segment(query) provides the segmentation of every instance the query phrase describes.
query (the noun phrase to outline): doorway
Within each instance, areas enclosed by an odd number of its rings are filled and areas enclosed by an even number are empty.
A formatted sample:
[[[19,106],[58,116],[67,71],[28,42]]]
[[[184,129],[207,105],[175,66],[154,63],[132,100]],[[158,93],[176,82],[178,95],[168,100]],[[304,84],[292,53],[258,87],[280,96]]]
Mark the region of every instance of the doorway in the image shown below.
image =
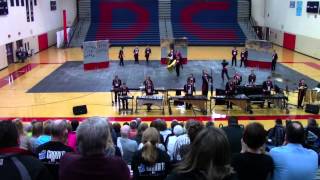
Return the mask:
[[[6,43],[6,46],[7,60],[9,66],[11,64],[14,63],[14,58],[13,47],[13,43],[8,43],[7,45]]]

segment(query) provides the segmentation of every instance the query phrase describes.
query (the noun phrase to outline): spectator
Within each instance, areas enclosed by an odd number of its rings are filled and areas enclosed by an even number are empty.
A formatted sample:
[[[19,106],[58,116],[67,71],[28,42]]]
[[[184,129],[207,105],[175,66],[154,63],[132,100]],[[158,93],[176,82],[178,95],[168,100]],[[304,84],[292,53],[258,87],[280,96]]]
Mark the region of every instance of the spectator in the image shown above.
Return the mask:
[[[167,125],[166,121],[162,120],[159,122],[161,122],[160,127],[160,133],[165,141],[165,139],[166,139],[168,135],[172,134],[172,130],[171,132],[167,127]]]
[[[45,179],[47,180],[51,180],[52,178],[47,168],[28,151],[20,148],[18,143],[19,135],[15,124],[10,121],[0,121],[0,155],[1,161],[0,170],[1,180],[22,180],[27,178],[31,180],[41,180]]]
[[[270,130],[268,134],[268,138],[270,143],[271,143],[272,146],[277,146],[275,147],[283,145],[285,136],[285,128],[283,126],[282,121],[281,119],[277,119],[275,122],[275,126],[272,128]]]
[[[207,121],[206,126],[207,127],[214,127],[215,126],[213,121]]]
[[[175,135],[173,131],[175,126],[180,124],[179,123],[177,120],[172,120],[171,125],[170,133],[171,132],[169,135],[168,134],[164,142],[165,147],[167,147],[168,141],[170,137],[171,136],[175,136]]]
[[[183,145],[191,144],[190,143],[190,139],[188,135],[189,134],[184,134],[178,137],[174,146],[173,155],[173,161],[180,161],[182,159],[180,154],[180,150]],[[190,124],[193,124],[197,121],[193,120],[188,120],[186,124],[186,128],[187,132],[190,126]]]
[[[120,131],[121,127],[120,123],[113,123],[112,126],[116,135],[117,139],[119,137],[121,137],[121,135]]]
[[[173,160],[174,146],[176,142],[178,137],[184,133],[184,130],[182,126],[180,125],[176,125],[173,129],[173,134],[172,136],[168,136],[167,139],[166,146],[168,155],[169,155],[171,160]]]
[[[113,140],[111,134],[111,128],[110,130],[111,124],[107,124],[110,126],[108,130],[108,133],[109,135],[107,139],[106,147],[105,152],[107,156],[116,156],[121,158],[122,157],[120,149],[113,143]]]
[[[13,122],[15,125],[18,131],[19,136],[19,140],[20,148],[27,150],[31,149],[30,143],[30,139],[26,134],[24,131],[24,127],[22,121],[19,119],[15,119]]]
[[[136,144],[140,144],[142,139],[142,135],[144,131],[148,128],[148,124],[147,123],[143,123],[139,125],[136,138],[135,137],[135,141],[138,143]]]
[[[87,118],[83,123],[82,122],[79,126],[77,130],[77,144],[80,154],[72,153],[67,153],[62,157],[61,162],[59,173],[60,180],[101,180],[105,179],[120,180],[130,180],[129,175],[130,176],[128,168],[124,161],[117,157],[106,156],[105,151],[107,144],[107,138],[111,139],[108,125],[107,121],[103,118],[97,117]]]
[[[117,140],[117,147],[119,147],[122,156],[124,161],[128,164],[131,164],[132,158],[134,154],[137,150],[138,149],[138,145],[137,145],[136,141],[132,140],[128,138],[129,134],[130,128],[128,125],[124,125],[121,129],[121,138],[120,136]]]
[[[264,147],[267,137],[267,133],[264,128],[260,123],[252,123],[247,125],[244,131],[242,142],[242,149],[240,154],[234,155],[232,165],[238,176],[238,180],[265,180],[270,179],[273,171],[273,167],[274,167],[272,158],[269,156],[264,154]]]
[[[67,152],[73,152],[72,148],[66,145],[67,137],[68,133],[67,128],[67,122],[63,120],[54,120],[51,124],[51,131],[52,137],[51,141],[50,141],[39,146],[36,150],[36,154],[39,160],[43,162],[51,173],[54,178],[54,179],[58,179],[58,177],[59,163],[62,156]]]
[[[228,126],[222,128],[226,134],[228,138],[230,145],[232,154],[239,153],[241,150],[241,140],[243,132],[243,128],[238,124],[238,121],[236,117],[230,117],[228,120]]]
[[[166,152],[156,147],[160,140],[159,132],[156,129],[151,127],[146,130],[143,134],[142,140],[143,146],[143,148],[136,153],[133,158],[132,163],[133,176],[135,180],[146,180],[150,179],[155,180],[164,180],[170,170],[170,159]]]
[[[185,159],[179,163],[177,167],[172,174],[168,176],[166,180],[228,180],[233,178],[232,169],[230,164],[231,158],[230,148],[227,137],[224,132],[220,129],[212,127],[213,128],[205,128],[197,135],[192,144],[190,150],[185,157]]]
[[[43,124],[43,134],[38,137],[37,140],[37,144],[38,146],[48,142],[51,141],[51,121],[45,121]]]
[[[181,159],[182,157],[182,160],[188,151],[189,153],[190,147],[195,138],[198,134],[203,128],[203,126],[202,122],[197,121],[193,121],[189,126],[188,131],[187,133],[190,140],[190,144],[186,144],[181,146],[180,151]]]
[[[314,180],[318,166],[318,157],[317,153],[312,150],[307,149],[302,146],[305,140],[305,132],[303,127],[301,123],[296,121],[292,121],[292,122],[288,124],[286,128],[285,145],[280,147],[278,147],[271,149],[270,154],[274,162],[275,166],[273,177],[274,180]]]
[[[129,138],[130,139],[135,139],[135,138],[137,135],[137,122],[134,120],[131,121],[129,127],[130,125]]]
[[[73,149],[75,152],[76,150],[76,132],[78,125],[79,127],[79,122],[76,120],[72,120],[71,123],[71,130],[72,131],[68,132],[68,138],[67,143],[68,143],[67,145]]]
[[[37,141],[38,137],[42,135],[43,131],[43,123],[41,122],[34,122],[32,125],[32,137],[30,139],[30,148],[29,150],[34,153],[36,152],[36,148],[38,147]]]
[[[314,133],[319,139],[320,135],[320,130],[318,124],[314,118],[310,118],[309,117],[307,126],[306,130],[308,131],[312,131],[310,132]]]

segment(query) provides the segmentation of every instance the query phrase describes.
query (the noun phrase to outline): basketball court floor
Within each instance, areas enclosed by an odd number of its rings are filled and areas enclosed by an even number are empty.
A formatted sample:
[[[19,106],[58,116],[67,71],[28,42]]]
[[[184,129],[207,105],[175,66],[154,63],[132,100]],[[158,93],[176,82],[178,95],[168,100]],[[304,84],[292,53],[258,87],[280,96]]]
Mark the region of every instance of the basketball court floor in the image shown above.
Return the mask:
[[[268,128],[272,127],[276,118],[301,120],[305,125],[307,117],[313,117],[320,120],[320,115],[313,115],[305,113],[303,109],[296,109],[297,93],[291,91],[289,95],[289,109],[289,115],[283,110],[273,108],[271,109],[266,108],[262,109],[258,108],[254,108],[254,114],[248,114],[236,107],[232,110],[226,110],[224,106],[215,106],[212,111],[206,117],[200,113],[194,113],[183,108],[177,107],[173,108],[173,114],[169,115],[167,107],[163,116],[159,111],[150,111],[152,112],[141,111],[131,114],[119,114],[116,107],[112,106],[111,101],[110,86],[109,82],[113,79],[113,75],[117,74],[124,79],[132,83],[136,79],[136,85],[143,81],[141,72],[145,72],[152,73],[156,76],[158,74],[158,70],[162,68],[158,63],[160,56],[160,47],[152,47],[152,54],[150,59],[155,60],[152,64],[157,72],[153,72],[153,68],[149,67],[143,66],[144,60],[142,53],[140,57],[142,64],[137,67],[134,71],[127,72],[126,66],[123,68],[119,68],[116,62],[112,61],[110,68],[102,71],[90,72],[81,72],[78,68],[71,71],[62,68],[74,65],[81,67],[82,55],[81,48],[59,49],[52,47],[47,50],[34,55],[23,64],[14,64],[5,69],[0,72],[0,118],[3,119],[21,118],[26,121],[37,120],[44,120],[50,118],[82,119],[86,117],[97,116],[109,117],[111,121],[116,121],[123,122],[131,120],[135,117],[139,117],[146,121],[150,121],[158,117],[164,118],[169,121],[173,119],[184,120],[192,118],[205,121],[212,120],[216,121],[216,124],[226,124],[226,118],[229,116],[238,116],[242,125],[252,121],[260,121]],[[310,88],[311,88],[320,81],[320,61],[316,59],[279,47],[275,47],[279,56],[279,65],[276,72],[280,77],[279,84],[283,83],[280,79],[290,79],[292,88],[296,87],[294,81],[302,78],[306,79]],[[180,78],[179,83],[186,81],[189,71],[195,72],[198,67],[197,82],[200,88],[201,82],[200,75],[203,67],[209,66],[213,68],[215,78],[214,89],[223,85],[220,82],[219,70],[216,68],[222,59],[231,60],[231,47],[189,47],[188,52],[188,57],[191,62],[186,65]],[[88,114],[80,116],[73,116],[72,107],[78,105],[87,105],[88,109]],[[125,47],[125,63],[129,66],[133,62],[126,62],[133,60],[133,47]],[[110,60],[117,60],[119,48],[113,46],[110,50]],[[96,74],[92,77],[101,77],[93,82],[85,82],[91,79],[83,76],[92,76],[92,72]],[[261,76],[263,79],[272,73],[264,71]],[[246,70],[242,67],[241,72],[245,73],[250,72],[250,68]],[[175,73],[171,73],[168,77],[176,78]],[[167,73],[164,65],[161,73]],[[136,96],[140,92],[133,92],[132,95]],[[144,51],[145,47],[140,47],[140,52]],[[175,81],[167,83],[171,86]],[[258,76],[258,81],[264,81]],[[246,74],[242,78],[247,79]],[[177,86],[183,85],[181,84],[174,84]],[[256,70],[257,75],[260,70]],[[233,71],[239,71],[238,68]]]

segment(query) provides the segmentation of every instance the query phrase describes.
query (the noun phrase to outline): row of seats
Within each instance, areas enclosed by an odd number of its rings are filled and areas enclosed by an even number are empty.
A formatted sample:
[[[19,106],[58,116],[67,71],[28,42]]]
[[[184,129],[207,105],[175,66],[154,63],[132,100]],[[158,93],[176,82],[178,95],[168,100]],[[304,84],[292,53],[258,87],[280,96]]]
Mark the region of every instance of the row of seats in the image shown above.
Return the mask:
[[[157,1],[139,0],[125,0],[121,1],[109,0],[96,0],[91,2],[91,24],[86,37],[86,41],[91,41],[109,39],[112,45],[117,45],[121,46],[130,45],[160,45],[158,6]],[[187,0],[172,0],[172,7],[171,14],[173,30],[173,34],[175,38],[187,37],[190,45],[244,45],[246,38],[237,21],[237,0],[218,1],[218,0],[201,1]]]

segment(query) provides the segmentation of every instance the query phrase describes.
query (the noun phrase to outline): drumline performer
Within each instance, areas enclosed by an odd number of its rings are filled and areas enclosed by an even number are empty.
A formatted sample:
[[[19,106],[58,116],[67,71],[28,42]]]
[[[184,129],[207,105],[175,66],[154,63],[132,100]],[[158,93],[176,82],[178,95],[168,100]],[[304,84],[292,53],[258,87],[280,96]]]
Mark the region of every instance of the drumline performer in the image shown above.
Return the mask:
[[[232,51],[232,67],[235,63],[235,66],[237,66],[237,59],[238,51],[235,46],[234,49]]]
[[[149,75],[144,82],[145,90],[146,95],[148,96],[152,96],[154,93],[154,86],[152,81]],[[151,105],[153,104],[147,104],[147,110],[150,111],[151,111]]]
[[[118,102],[118,93],[120,92],[120,88],[122,84],[120,79],[119,79],[117,75],[115,75],[115,77],[112,82],[113,89],[115,96],[115,102]]]
[[[121,49],[120,49],[118,57],[120,61],[119,65],[122,66],[124,66],[124,50],[123,49],[125,48],[121,47]]]
[[[242,77],[240,73],[238,72],[236,72],[233,78],[234,80],[235,85],[237,86],[241,85],[242,79]]]
[[[191,81],[188,81],[186,85],[184,85],[184,90],[186,98],[187,97],[191,97],[193,96],[195,92],[195,88],[194,83],[193,85]],[[193,104],[190,104],[186,103],[186,109],[191,109],[192,105]]]
[[[123,109],[129,110],[128,109],[128,99],[125,97],[128,96],[129,92],[129,88],[127,87],[125,82],[124,82],[121,87],[120,90],[121,88],[120,95],[122,96],[122,100],[121,98]]]
[[[267,80],[263,82],[262,86],[264,95],[269,96],[271,95],[271,91],[274,87],[271,79],[271,76],[269,76]],[[271,106],[271,102],[269,100],[268,102],[268,108],[272,107]]]
[[[210,83],[212,79],[212,75],[211,77],[206,70],[203,70],[202,81],[202,95],[207,97],[208,95],[209,87],[209,83]]]
[[[151,49],[148,45],[147,48],[145,50],[145,56],[147,64],[149,63],[149,58],[151,53]]]
[[[256,76],[253,69],[252,71],[251,69],[251,73],[248,77],[248,81],[249,85],[254,86],[255,86],[256,80]]]
[[[225,92],[227,97],[231,97],[235,95],[236,90],[236,86],[234,80],[235,79],[230,79],[226,84],[225,88]],[[228,109],[232,109],[232,104],[229,100],[227,103],[227,107]]]
[[[222,63],[221,64],[222,66],[221,77],[224,83],[224,77],[226,74],[226,76],[229,81],[228,68],[227,67],[229,63],[224,59]]]
[[[135,64],[139,64],[139,49],[137,45],[134,49],[133,53],[134,53]]]

